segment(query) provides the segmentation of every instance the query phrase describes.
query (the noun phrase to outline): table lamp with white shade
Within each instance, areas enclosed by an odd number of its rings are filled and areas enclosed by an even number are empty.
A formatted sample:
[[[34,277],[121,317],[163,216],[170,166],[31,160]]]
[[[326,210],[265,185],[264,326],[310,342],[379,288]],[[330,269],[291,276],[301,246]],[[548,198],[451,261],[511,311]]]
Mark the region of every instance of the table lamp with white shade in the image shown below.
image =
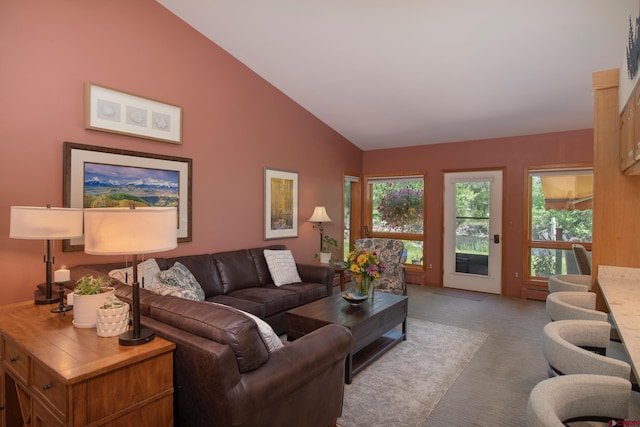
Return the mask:
[[[95,208],[85,209],[84,216],[85,238],[85,253],[95,255],[133,255],[132,313],[133,329],[119,336],[120,345],[134,346],[151,341],[154,336],[153,330],[140,327],[140,286],[138,280],[138,255],[166,251],[177,247],[177,211],[175,207],[146,207],[132,208]]]
[[[45,240],[45,255],[44,260],[46,267],[45,291],[43,295],[36,293],[35,304],[51,304],[59,301],[59,296],[53,296],[52,287],[52,267],[55,262],[52,252],[52,240],[68,239],[81,237],[83,233],[83,210],[79,208],[55,208],[48,205],[44,207],[12,206],[10,218],[10,237],[18,239]]]
[[[328,215],[324,206],[316,206],[312,215],[308,221],[310,222],[317,223],[320,233],[320,250],[322,253],[322,246],[324,227],[323,229],[322,223],[328,223],[333,222]]]

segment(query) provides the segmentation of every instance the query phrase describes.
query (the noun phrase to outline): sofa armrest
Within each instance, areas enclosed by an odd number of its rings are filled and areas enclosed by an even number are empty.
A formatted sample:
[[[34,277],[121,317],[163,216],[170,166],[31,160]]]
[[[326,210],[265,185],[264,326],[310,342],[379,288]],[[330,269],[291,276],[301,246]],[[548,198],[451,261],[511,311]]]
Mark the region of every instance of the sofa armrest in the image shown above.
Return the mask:
[[[312,283],[321,283],[325,285],[327,289],[327,297],[333,294],[333,283],[335,272],[333,268],[327,265],[307,264],[296,264],[300,277],[303,282]]]
[[[351,333],[345,326],[330,324],[287,344],[282,348],[270,354],[270,360],[258,369],[245,373],[232,394],[236,398],[229,402],[238,418],[234,418],[234,425],[260,425],[260,421],[268,419],[271,425],[303,425],[306,419],[325,420],[327,425],[341,415],[344,389],[344,373],[345,359],[352,347],[353,339]],[[249,406],[252,410],[246,411]]]
[[[341,414],[344,388],[344,361],[352,345],[351,331],[341,325],[328,325],[301,338],[270,354],[270,358],[263,366],[240,375],[233,351],[227,346],[189,333],[147,317],[142,317],[141,322],[143,326],[153,329],[156,334],[176,343],[174,354],[174,416],[176,425],[209,426],[214,419],[217,425],[262,426],[267,419],[270,425],[304,425],[309,419],[328,420],[324,425],[328,425]]]
[[[143,326],[153,329],[156,334],[175,343],[176,347],[174,351],[174,425],[202,426],[209,426],[214,418],[221,425],[231,425],[231,416],[227,402],[227,392],[235,387],[240,381],[241,376],[238,369],[234,352],[230,347],[216,342],[184,331],[151,318],[142,316],[140,321]]]

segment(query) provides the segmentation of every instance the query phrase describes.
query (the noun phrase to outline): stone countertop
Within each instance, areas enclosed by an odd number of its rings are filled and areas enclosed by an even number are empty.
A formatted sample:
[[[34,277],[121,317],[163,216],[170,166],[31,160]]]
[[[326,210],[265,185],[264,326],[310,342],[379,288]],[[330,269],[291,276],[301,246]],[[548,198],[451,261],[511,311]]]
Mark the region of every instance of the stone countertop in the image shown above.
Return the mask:
[[[625,349],[631,360],[632,369],[637,378],[639,378],[640,366],[640,268],[635,268],[600,265],[598,269],[598,276],[597,281],[610,312],[617,327]]]

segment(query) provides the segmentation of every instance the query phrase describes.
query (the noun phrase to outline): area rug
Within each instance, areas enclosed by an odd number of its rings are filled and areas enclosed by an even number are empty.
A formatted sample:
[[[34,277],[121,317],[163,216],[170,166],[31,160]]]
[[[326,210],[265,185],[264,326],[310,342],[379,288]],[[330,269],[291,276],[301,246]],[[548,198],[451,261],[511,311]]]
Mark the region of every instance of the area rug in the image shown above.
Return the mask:
[[[421,426],[488,336],[486,333],[459,328],[412,318],[409,317],[407,341],[401,342],[379,359],[355,376],[351,385],[345,385],[345,396],[342,416],[338,420],[338,424],[344,427],[401,426]]]

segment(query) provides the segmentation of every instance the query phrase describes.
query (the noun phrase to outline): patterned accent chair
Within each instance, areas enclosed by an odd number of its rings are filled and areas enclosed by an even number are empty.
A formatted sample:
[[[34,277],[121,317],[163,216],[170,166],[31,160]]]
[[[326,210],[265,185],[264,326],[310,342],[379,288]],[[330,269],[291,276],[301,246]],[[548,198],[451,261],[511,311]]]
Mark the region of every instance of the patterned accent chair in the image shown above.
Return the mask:
[[[400,261],[404,247],[403,242],[399,240],[391,239],[373,238],[357,239],[354,244],[356,250],[367,250],[376,253],[381,262],[386,265],[386,271],[379,278],[374,281],[375,291],[382,292],[393,293],[399,295],[407,295],[406,278],[406,274],[404,266]]]

